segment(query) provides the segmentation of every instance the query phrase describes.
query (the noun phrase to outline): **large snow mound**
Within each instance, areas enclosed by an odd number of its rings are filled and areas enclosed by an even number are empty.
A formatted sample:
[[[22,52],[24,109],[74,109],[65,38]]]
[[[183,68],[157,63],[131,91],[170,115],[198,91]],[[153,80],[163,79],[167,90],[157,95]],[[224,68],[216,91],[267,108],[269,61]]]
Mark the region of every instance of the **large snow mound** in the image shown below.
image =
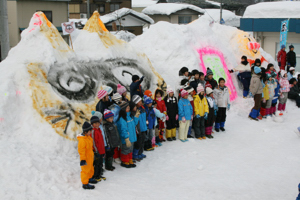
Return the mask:
[[[160,3],[152,5],[146,7],[142,12],[149,15],[157,15],[155,14],[162,15],[169,15],[185,9],[190,9],[197,12],[204,14],[205,10],[193,5],[181,3]]]
[[[299,13],[300,7],[300,2],[296,1],[285,1],[283,2],[266,2],[260,3],[253,5],[248,6],[245,11],[243,18],[300,18],[300,11]]]
[[[104,24],[106,24],[117,20],[127,15],[131,14],[140,18],[152,24],[154,23],[153,19],[148,16],[147,15],[133,10],[128,8],[122,8],[120,9],[115,11],[111,13],[101,16],[100,17],[100,18]]]
[[[240,20],[241,16],[238,16],[236,15],[232,12],[228,10],[223,9],[222,12],[222,18],[224,19],[225,23],[225,25],[237,27],[240,27]],[[200,18],[206,19],[210,21],[214,21],[215,23],[219,23],[220,21],[220,9],[206,9],[205,12],[206,10],[205,14]]]

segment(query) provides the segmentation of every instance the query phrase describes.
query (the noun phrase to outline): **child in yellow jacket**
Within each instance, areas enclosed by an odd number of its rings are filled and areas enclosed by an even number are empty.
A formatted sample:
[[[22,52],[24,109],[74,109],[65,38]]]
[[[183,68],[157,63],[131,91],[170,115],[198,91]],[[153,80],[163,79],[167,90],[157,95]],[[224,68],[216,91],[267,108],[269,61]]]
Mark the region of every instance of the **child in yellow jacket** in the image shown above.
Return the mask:
[[[269,92],[267,82],[268,84],[268,80],[269,79],[265,78],[263,80],[263,88],[262,99],[260,113],[262,118],[265,118],[267,113],[266,112],[266,108],[267,102],[269,99]]]
[[[81,186],[85,189],[92,189],[96,188],[94,186],[89,184],[89,183],[96,184],[97,182],[96,180],[92,178],[94,174],[94,170],[93,163],[94,159],[93,144],[93,140],[91,136],[90,136],[92,132],[93,128],[88,122],[85,122],[82,127],[83,131],[80,135],[77,136],[78,142],[78,152],[80,157],[81,175],[81,179],[83,186]]]
[[[202,85],[200,83],[197,88],[197,94],[194,95],[194,116],[195,114],[194,121],[194,125],[195,137],[201,140],[204,139],[206,139],[205,134],[205,119],[208,115],[208,111],[209,112],[206,98],[204,95],[204,89]]]

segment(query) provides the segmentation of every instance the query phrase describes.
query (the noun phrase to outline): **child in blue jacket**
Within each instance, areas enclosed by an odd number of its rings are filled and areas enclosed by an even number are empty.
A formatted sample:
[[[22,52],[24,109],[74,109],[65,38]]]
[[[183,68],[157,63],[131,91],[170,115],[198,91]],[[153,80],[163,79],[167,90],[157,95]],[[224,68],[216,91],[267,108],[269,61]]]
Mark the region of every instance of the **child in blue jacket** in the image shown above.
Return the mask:
[[[187,136],[189,128],[189,126],[192,120],[193,116],[193,108],[189,100],[187,99],[189,94],[186,90],[182,90],[181,93],[181,97],[182,97],[179,101],[178,105],[179,123],[179,139],[183,142],[184,142],[188,141]]]
[[[120,105],[121,111],[120,109],[119,118],[117,122],[117,127],[121,140],[121,162],[122,160],[121,166],[127,168],[132,168],[137,166],[133,163],[132,155],[133,149],[133,143],[137,141],[136,132],[136,126],[138,122],[139,115],[138,112],[136,116],[132,116],[130,110],[129,104],[126,102],[122,102]]]
[[[147,151],[151,151],[155,149],[152,146],[152,139],[154,136],[155,123],[156,119],[155,112],[153,106],[152,107],[153,100],[149,97],[145,95],[144,97],[144,101],[145,105],[144,105],[146,113],[147,124],[148,128],[145,140],[146,141],[144,146],[144,150]]]

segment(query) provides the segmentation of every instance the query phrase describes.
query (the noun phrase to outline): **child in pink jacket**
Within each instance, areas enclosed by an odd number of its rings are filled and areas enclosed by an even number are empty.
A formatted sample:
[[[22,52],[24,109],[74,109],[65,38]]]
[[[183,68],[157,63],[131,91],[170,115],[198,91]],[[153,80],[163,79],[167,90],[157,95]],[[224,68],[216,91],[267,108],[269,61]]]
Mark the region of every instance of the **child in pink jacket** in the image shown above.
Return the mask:
[[[289,82],[287,76],[287,72],[285,70],[281,70],[280,73],[280,80],[279,78],[280,89],[279,93],[280,93],[279,97],[279,101],[278,110],[280,111],[280,115],[283,115],[283,111],[285,111],[286,104],[288,96],[288,93],[290,90]]]

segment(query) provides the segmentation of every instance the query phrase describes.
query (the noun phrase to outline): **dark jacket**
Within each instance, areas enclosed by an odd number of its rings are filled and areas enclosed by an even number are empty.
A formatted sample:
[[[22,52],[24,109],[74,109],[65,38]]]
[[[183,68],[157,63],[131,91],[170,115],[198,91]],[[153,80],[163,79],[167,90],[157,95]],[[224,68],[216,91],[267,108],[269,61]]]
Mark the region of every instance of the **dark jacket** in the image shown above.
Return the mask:
[[[167,110],[167,114],[169,118],[170,119],[166,121],[167,129],[172,129],[177,127],[178,121],[177,119],[176,121],[176,116],[178,113],[178,102],[176,97],[172,97],[166,96],[164,99]]]
[[[96,106],[96,111],[98,111],[102,113],[103,114],[104,114],[104,110],[107,109],[109,109],[109,106],[113,104],[113,103],[109,101],[105,102],[104,103],[101,99]]]
[[[155,125],[156,115],[155,117],[155,112],[152,106],[150,108],[145,105],[144,104],[146,113],[146,118],[148,122],[148,129],[154,129]]]
[[[132,82],[130,86],[130,90],[131,100],[134,95],[139,95],[142,99],[143,97],[143,92],[141,84],[143,81],[144,77],[140,77],[142,78],[140,80],[136,82]]]
[[[296,63],[296,55],[294,51],[289,51],[286,56],[287,63],[291,65],[289,66],[291,66],[295,67]]]
[[[113,123],[108,122],[106,121],[103,126],[104,126],[104,130],[107,137],[107,143],[110,148],[114,148],[120,146],[121,142],[117,128],[115,124]]]
[[[218,85],[216,80],[212,78],[211,80],[208,80],[207,76],[205,77],[206,83],[206,84],[204,88],[208,87],[212,88],[213,91]]]
[[[195,80],[190,82],[190,86],[194,88],[193,89],[197,92],[197,88],[199,83],[200,83],[200,79],[195,79]]]
[[[288,98],[293,99],[297,99],[298,96],[299,98],[300,90],[300,89],[297,84],[291,88],[290,89],[289,93],[288,94]]]

